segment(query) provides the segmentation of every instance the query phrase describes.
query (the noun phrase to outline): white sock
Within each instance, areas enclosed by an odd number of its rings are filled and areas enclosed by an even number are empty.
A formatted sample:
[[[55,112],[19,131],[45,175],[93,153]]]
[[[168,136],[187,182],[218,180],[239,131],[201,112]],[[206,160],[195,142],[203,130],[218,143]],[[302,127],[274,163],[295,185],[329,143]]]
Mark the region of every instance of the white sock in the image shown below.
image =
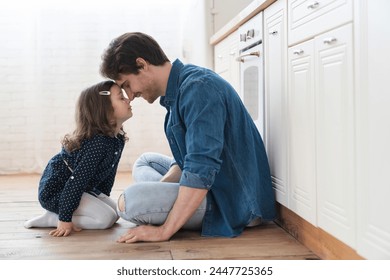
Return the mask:
[[[48,211],[47,210],[44,214],[33,218],[25,222],[24,225],[25,228],[40,227],[57,227],[58,219],[58,214]]]

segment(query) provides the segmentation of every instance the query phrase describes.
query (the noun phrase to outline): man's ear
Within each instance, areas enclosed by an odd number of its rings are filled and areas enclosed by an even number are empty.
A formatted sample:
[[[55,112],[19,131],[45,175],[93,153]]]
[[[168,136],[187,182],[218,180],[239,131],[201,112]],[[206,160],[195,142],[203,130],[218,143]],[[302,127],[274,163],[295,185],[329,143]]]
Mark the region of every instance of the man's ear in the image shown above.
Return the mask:
[[[140,69],[147,70],[148,66],[148,63],[142,58],[140,57],[136,59],[137,66],[141,67],[140,68]]]

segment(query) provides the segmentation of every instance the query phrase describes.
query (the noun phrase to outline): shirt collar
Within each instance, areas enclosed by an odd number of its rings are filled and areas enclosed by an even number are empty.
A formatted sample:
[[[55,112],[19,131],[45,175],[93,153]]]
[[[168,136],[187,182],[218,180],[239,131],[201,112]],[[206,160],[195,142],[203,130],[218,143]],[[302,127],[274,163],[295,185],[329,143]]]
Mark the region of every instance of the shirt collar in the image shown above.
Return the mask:
[[[160,105],[164,107],[170,107],[174,102],[175,101],[178,94],[177,94],[179,90],[179,79],[180,71],[184,66],[184,64],[178,59],[177,59],[172,63],[172,67],[169,76],[167,85],[167,89],[165,95],[160,97]]]

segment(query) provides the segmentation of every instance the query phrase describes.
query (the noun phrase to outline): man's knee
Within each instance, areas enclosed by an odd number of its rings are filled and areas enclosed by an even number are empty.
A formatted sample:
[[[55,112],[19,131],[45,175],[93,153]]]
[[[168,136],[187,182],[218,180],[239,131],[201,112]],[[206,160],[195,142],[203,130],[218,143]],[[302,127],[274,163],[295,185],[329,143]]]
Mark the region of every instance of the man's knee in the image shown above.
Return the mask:
[[[135,162],[135,166],[141,166],[148,165],[148,164],[150,160],[150,156],[151,158],[152,153],[148,152],[141,154],[137,159]]]
[[[118,197],[118,213],[121,218],[132,223],[137,224],[143,224],[138,222],[138,217],[143,211],[142,207],[143,203],[137,199],[128,200],[126,201],[127,196],[128,197],[137,197],[133,195],[130,194],[134,194],[134,193],[133,189],[128,189]]]

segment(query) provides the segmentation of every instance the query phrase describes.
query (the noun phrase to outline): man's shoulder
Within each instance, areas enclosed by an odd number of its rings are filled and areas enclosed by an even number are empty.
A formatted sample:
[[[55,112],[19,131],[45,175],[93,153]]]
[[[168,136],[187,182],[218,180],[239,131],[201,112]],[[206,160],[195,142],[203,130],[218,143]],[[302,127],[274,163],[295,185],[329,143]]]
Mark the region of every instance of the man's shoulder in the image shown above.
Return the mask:
[[[216,82],[217,81],[219,76],[212,70],[204,67],[199,66],[192,64],[188,64],[184,65],[180,73],[180,75],[179,82],[181,86],[185,86],[189,85],[193,83],[203,82],[204,83]]]

